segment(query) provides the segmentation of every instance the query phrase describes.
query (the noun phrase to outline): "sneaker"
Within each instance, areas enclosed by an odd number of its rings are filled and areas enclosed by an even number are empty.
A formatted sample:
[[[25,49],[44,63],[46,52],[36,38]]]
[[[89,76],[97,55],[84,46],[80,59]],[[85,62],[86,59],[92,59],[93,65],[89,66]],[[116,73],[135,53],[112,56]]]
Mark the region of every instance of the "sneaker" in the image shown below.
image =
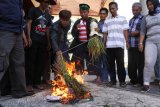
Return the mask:
[[[27,92],[27,93],[19,95],[12,95],[13,98],[18,98],[16,99],[21,98],[28,96],[30,96],[36,93],[32,92]]]
[[[127,83],[126,85],[126,82],[120,82],[119,86],[120,84],[120,87],[126,87]]]
[[[111,87],[116,85],[116,82],[113,82],[111,81],[107,83],[106,86]]]
[[[150,91],[149,85],[144,85],[141,91],[141,92],[145,92],[145,93]]]
[[[34,85],[34,88],[41,90],[44,90],[44,87],[41,85]]]
[[[11,90],[4,90],[6,91],[1,90],[1,94],[0,95],[3,96],[11,95]]]

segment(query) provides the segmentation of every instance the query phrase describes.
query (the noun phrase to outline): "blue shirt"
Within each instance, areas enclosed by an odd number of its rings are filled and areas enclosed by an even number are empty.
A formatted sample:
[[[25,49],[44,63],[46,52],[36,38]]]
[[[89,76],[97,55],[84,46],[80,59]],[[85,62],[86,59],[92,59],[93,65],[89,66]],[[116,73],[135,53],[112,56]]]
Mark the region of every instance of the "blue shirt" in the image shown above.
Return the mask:
[[[22,12],[23,0],[0,0],[0,30],[2,30],[14,32],[18,33],[22,32],[23,23],[23,19],[22,16],[23,18]]]
[[[105,19],[104,21],[99,21],[98,24],[99,30],[100,28],[100,33],[102,33],[104,23]]]
[[[140,33],[140,28],[143,16],[142,15],[138,15],[140,16],[134,17],[129,21],[129,43],[130,47],[138,47],[140,34],[139,34],[135,36],[131,36],[131,32],[135,31],[139,31]]]

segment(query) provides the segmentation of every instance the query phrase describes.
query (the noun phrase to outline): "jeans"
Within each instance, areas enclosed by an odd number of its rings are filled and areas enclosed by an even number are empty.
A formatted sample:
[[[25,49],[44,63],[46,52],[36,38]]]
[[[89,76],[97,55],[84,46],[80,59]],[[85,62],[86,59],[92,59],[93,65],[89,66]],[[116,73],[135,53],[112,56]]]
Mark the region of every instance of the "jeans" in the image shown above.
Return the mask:
[[[103,57],[101,60],[100,68],[101,66],[100,71],[100,77],[102,81],[108,81],[108,74],[109,70],[108,72],[109,69],[107,59],[106,57],[104,61]]]

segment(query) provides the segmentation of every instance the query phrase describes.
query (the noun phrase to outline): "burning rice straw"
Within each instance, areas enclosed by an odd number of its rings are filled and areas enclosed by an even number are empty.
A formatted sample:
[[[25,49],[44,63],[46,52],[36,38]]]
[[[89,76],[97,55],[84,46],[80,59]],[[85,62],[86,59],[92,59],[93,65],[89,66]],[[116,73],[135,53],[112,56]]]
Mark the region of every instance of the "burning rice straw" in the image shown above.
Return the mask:
[[[70,101],[73,101],[87,98],[91,97],[91,94],[90,93],[83,84],[79,83],[67,70],[67,65],[66,65],[62,55],[58,55],[60,56],[57,56],[55,64],[51,65],[53,66],[52,69],[54,69],[58,75],[59,80],[58,83],[55,79],[53,82],[53,86],[54,85],[53,91],[58,91],[62,94],[61,95],[63,94],[61,101],[63,103],[70,103]],[[56,90],[55,86],[59,87],[63,87],[64,88],[62,92],[59,91],[61,90]],[[59,94],[54,93],[53,96],[57,96]],[[54,82],[55,81],[57,82]]]

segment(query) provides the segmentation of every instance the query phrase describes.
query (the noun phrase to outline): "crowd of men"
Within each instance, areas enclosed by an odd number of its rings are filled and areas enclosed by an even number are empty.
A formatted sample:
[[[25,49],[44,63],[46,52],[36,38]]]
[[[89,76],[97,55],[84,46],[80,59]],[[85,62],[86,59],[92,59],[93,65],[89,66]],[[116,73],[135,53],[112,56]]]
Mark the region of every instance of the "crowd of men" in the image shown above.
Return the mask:
[[[95,19],[89,16],[90,5],[83,3],[79,5],[79,10],[81,18],[77,20],[71,28],[71,19],[72,13],[68,10],[61,10],[59,13],[59,20],[53,23],[53,18],[49,9],[50,0],[36,0],[41,4],[37,7],[34,7],[29,10],[24,21],[23,8],[23,0],[1,0],[0,5],[0,76],[0,90],[1,96],[12,95],[13,98],[21,98],[27,96],[34,95],[34,88],[41,90],[45,89],[42,83],[50,84],[51,82],[49,78],[50,72],[50,66],[58,55],[62,54],[65,60],[69,63],[72,61],[76,61],[76,69],[84,70],[85,61],[87,66],[87,70],[90,71],[95,70],[97,77],[93,82],[99,85],[105,85],[111,87],[117,84],[117,76],[119,83],[118,81],[120,87],[126,87],[126,85],[141,86],[143,92],[148,92],[150,89],[151,75],[155,72],[157,80],[160,81],[160,9],[160,5],[159,0],[146,0],[146,4],[148,9],[148,15],[141,15],[142,6],[139,2],[133,3],[132,8],[133,16],[128,23],[125,17],[118,14],[118,4],[115,2],[110,2],[109,7],[110,17],[108,17],[108,9],[104,7],[100,9],[99,14],[100,20],[95,22],[99,23],[96,29],[99,33],[99,38],[106,48],[106,60],[101,59],[93,64],[91,64],[90,57],[87,46],[87,44],[90,39],[90,23]],[[126,70],[124,66],[124,52],[125,46],[128,50],[128,74],[130,79],[130,83],[126,83]],[[67,33],[71,29],[71,33],[74,39],[70,46],[67,39]],[[69,53],[73,54],[71,60],[69,57]]]

